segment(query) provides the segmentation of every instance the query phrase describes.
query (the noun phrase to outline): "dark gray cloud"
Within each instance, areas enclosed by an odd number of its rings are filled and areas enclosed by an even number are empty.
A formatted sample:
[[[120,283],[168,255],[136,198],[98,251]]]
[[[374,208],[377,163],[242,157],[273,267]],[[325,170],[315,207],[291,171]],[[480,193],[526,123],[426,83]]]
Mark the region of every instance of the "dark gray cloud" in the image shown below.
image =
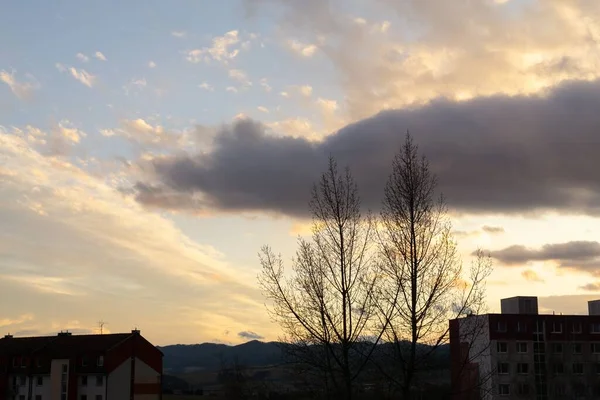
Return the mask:
[[[552,244],[547,244],[538,249],[529,248],[521,245],[514,245],[501,250],[493,251],[489,252],[490,256],[506,265],[523,265],[529,262],[536,261],[552,261],[557,262],[560,267],[575,269],[590,273],[595,275],[600,273],[600,243],[595,241],[571,241],[571,242]]]
[[[497,234],[504,233],[505,231],[503,227],[495,226],[488,226],[486,225],[482,227],[482,229],[483,231],[490,234]]]
[[[595,282],[597,283],[589,283],[580,287],[580,289],[582,289],[588,291],[600,292],[600,282]]]
[[[263,336],[252,331],[242,331],[238,333],[238,336],[241,338],[251,340],[260,340],[265,338]]]
[[[377,209],[393,157],[403,141],[406,131],[410,130],[424,155],[428,157],[450,206],[458,211],[524,213],[540,210],[555,210],[594,215],[600,214],[600,111],[600,82],[567,82],[540,96],[496,96],[461,102],[437,100],[424,106],[384,112],[347,126],[318,143],[303,139],[273,135],[260,123],[250,120],[242,120],[226,126],[215,136],[212,148],[208,153],[166,157],[154,161],[155,181],[138,186],[138,201],[160,207],[164,196],[164,206],[170,208],[189,208],[191,204],[228,210],[274,211],[296,216],[306,214],[310,187],[324,168],[327,156],[331,153],[342,166],[349,166],[357,179],[365,206]]]

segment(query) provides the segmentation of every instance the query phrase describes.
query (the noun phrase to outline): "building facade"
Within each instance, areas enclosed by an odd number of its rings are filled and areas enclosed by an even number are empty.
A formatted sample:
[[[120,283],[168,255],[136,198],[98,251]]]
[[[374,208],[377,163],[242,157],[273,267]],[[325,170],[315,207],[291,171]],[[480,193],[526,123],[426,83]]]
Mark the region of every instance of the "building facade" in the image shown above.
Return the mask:
[[[501,300],[501,314],[474,315],[450,321],[450,342],[452,385],[455,400],[533,399],[537,400],[600,399],[600,301],[588,302],[588,315],[550,315],[538,314],[537,297],[515,297]]]
[[[161,400],[162,364],[162,352],[141,336],[139,331],[135,330],[130,333],[98,335],[72,335],[67,332],[61,332],[56,336],[15,338],[8,335],[0,340],[0,400]]]

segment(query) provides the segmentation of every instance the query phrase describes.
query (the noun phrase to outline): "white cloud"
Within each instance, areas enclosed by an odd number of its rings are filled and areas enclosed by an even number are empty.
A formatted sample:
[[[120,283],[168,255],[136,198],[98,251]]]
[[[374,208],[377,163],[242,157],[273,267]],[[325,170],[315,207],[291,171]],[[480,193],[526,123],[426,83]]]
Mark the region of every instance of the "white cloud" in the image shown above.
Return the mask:
[[[98,60],[105,61],[107,60],[105,56],[102,52],[98,51],[96,51],[94,55]]]
[[[269,112],[268,108],[267,108],[263,106],[259,106],[258,105],[257,110],[262,112],[265,113],[269,113]]]
[[[81,138],[86,136],[86,134],[75,127],[70,121],[66,120],[61,120],[58,125],[58,132],[62,138],[63,138],[68,142],[72,144],[76,144],[80,142]]]
[[[266,92],[271,92],[272,88],[269,84],[267,78],[262,78],[260,81],[260,85],[264,90]]]
[[[294,137],[302,137],[315,140],[320,139],[310,121],[305,118],[289,118],[284,120],[267,123],[266,125],[276,133]]]
[[[36,323],[36,328],[48,332],[66,324],[81,326],[93,325],[95,320],[107,307],[111,309],[110,329],[121,330],[130,327],[132,314],[148,333],[167,341],[181,339],[180,333],[174,335],[153,321],[166,318],[219,321],[219,327],[245,325],[246,320],[258,320],[268,325],[268,318],[263,316],[260,293],[251,285],[239,278],[239,272],[223,261],[222,255],[213,248],[193,241],[179,230],[173,222],[157,213],[147,211],[133,199],[115,190],[124,177],[119,173],[97,178],[69,161],[41,155],[21,137],[3,133],[0,137],[0,163],[11,175],[3,174],[0,197],[9,207],[0,208],[3,232],[12,234],[3,236],[2,249],[4,260],[0,278],[0,291],[8,298],[23,296],[19,304],[0,302],[1,327],[12,332],[33,328],[25,324]],[[69,301],[68,307],[56,309],[57,301],[68,296],[78,296],[77,301]],[[157,291],[164,293],[166,298],[157,301],[142,294]],[[189,305],[194,312],[182,311],[181,304]],[[213,299],[228,298],[227,305]],[[73,321],[72,315],[79,315],[79,321]],[[210,305],[205,308],[196,306],[202,303]]]
[[[289,93],[285,91],[281,91],[283,92],[280,92],[280,95],[283,97],[287,98],[289,97]]]
[[[214,91],[214,87],[208,83],[207,82],[203,82],[203,83],[197,86],[200,88],[209,91]]]
[[[228,86],[227,88],[226,86],[226,91],[234,93],[237,93],[238,91],[238,89],[232,86]]]
[[[338,109],[337,101],[329,99],[318,98],[316,104],[323,110],[329,112],[333,112]]]
[[[298,91],[304,96],[306,97],[310,97],[312,95],[313,89],[310,85],[304,85],[298,87]]]
[[[296,40],[288,40],[287,43],[288,47],[296,53],[305,57],[312,57],[315,53],[318,47],[314,44],[307,44],[300,42]]]
[[[150,68],[154,68],[156,67],[156,63],[153,61],[149,61],[148,66]]]
[[[182,38],[186,36],[186,32],[182,31],[175,31],[171,32],[171,35],[178,38]]]
[[[96,77],[83,69],[76,69],[76,68],[63,65],[57,62],[56,67],[60,72],[68,72],[77,80],[81,83],[89,87],[93,87],[96,81]]]
[[[33,76],[29,75],[31,81],[27,82],[19,82],[15,76],[15,71],[10,73],[4,70],[0,70],[0,82],[4,82],[7,86],[8,85],[13,94],[17,96],[20,99],[26,99],[31,95],[33,91],[39,89],[40,86]]]
[[[211,46],[187,51],[186,55],[186,59],[190,62],[194,63],[215,61],[227,64],[237,56],[240,50],[236,49],[231,48],[240,42],[239,34],[237,30],[233,30],[223,34],[225,35],[213,38]]]
[[[76,56],[76,58],[82,62],[87,62],[89,61],[89,57],[82,53],[77,53]]]
[[[100,132],[102,136],[109,137],[113,136],[117,133],[113,130],[111,129],[100,129],[99,132]]]
[[[249,80],[246,72],[242,70],[238,69],[232,69],[230,70],[229,71],[229,77],[239,82],[244,86],[251,86],[252,84],[253,83]]]

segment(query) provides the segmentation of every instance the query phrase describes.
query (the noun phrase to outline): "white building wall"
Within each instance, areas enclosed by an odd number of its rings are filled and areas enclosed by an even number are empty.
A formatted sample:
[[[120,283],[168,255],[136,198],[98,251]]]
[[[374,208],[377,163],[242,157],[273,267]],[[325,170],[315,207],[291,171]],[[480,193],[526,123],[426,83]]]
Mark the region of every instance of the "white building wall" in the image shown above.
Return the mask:
[[[20,396],[25,396],[25,399],[27,399],[28,393],[29,384],[29,380],[26,376],[18,375],[10,375],[9,378],[9,387],[15,390],[11,392],[16,396],[16,400],[19,400]],[[24,378],[24,382],[21,381],[22,377]],[[16,386],[14,383],[16,377]]]
[[[38,376],[34,376],[32,386],[32,400],[36,400],[36,396],[39,395],[41,396],[42,400],[51,400],[51,391],[52,387],[51,382],[51,375],[46,375],[42,377],[42,386],[38,385]]]
[[[131,363],[131,359],[129,358],[109,374],[107,383],[108,387],[107,386],[108,391],[107,400],[129,400],[130,392]],[[93,399],[88,399],[89,400],[95,400]]]
[[[136,384],[153,384],[160,383],[160,374],[141,360],[138,358],[136,358],[135,363],[135,375],[134,379]],[[160,393],[156,394],[134,394],[134,400],[156,400],[160,398]]]
[[[69,383],[68,385],[69,371],[69,359],[54,359],[51,363],[50,388],[50,392],[51,400],[61,400],[61,388],[63,369],[66,364],[67,377],[66,375],[67,395],[68,397],[68,391]]]
[[[81,395],[86,395],[88,400],[94,400],[99,399],[106,400],[106,385],[107,377],[102,374],[102,384],[98,386],[97,379],[99,375],[95,374],[82,374],[78,376],[78,386],[77,384],[78,391],[77,400],[81,400]],[[82,379],[85,375],[87,378],[87,385],[82,385]]]
[[[489,337],[489,320],[487,315],[474,315],[460,320],[459,333],[462,342],[469,342],[469,361],[474,362],[479,364],[479,376],[482,381],[480,389],[481,390],[482,400],[493,400],[494,391],[493,380],[493,376],[494,368]]]

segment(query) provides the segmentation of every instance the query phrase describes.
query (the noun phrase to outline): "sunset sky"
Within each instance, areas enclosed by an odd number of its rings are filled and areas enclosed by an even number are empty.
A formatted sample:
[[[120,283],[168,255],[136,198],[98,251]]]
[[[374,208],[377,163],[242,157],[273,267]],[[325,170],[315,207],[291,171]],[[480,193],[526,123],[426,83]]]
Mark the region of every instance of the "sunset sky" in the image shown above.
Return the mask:
[[[0,13],[0,334],[41,335],[68,329],[75,333],[96,332],[98,320],[106,320],[105,333],[138,329],[155,344],[212,342],[239,343],[252,339],[277,340],[279,330],[270,321],[256,283],[259,247],[268,243],[288,260],[294,255],[297,236],[309,233],[307,206],[310,187],[324,168],[329,153],[356,175],[365,207],[377,210],[393,156],[409,129],[429,160],[451,209],[456,236],[467,267],[476,248],[490,250],[496,267],[488,283],[489,310],[498,311],[500,297],[537,294],[543,312],[587,313],[587,300],[600,298],[600,2],[595,0],[187,0],[169,1],[147,0],[6,1]]]

